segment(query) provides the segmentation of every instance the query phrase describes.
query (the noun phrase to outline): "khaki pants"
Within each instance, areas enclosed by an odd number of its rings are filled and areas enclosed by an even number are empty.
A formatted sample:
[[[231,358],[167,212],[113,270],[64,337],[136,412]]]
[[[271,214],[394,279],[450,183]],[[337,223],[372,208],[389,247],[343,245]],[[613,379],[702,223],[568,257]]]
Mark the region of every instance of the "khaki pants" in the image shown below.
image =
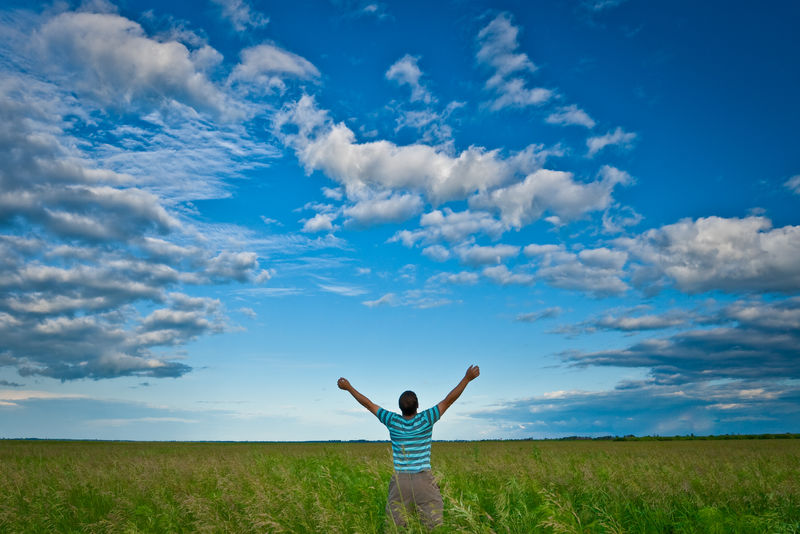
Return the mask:
[[[407,516],[416,510],[424,524],[430,529],[442,524],[443,512],[443,502],[439,488],[430,470],[413,473],[394,472],[389,485],[389,493],[386,511],[397,526],[405,526]]]

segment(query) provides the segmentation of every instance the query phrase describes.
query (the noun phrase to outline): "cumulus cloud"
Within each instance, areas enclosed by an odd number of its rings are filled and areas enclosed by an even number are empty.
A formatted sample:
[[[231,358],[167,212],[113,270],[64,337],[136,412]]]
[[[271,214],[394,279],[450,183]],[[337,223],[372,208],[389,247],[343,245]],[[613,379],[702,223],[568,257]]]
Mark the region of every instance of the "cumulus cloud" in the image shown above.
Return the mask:
[[[479,50],[476,55],[478,62],[493,69],[493,74],[486,83],[486,88],[494,92],[496,96],[489,106],[493,111],[511,107],[524,107],[543,104],[553,96],[552,90],[541,88],[529,88],[522,74],[535,72],[536,68],[526,54],[517,52],[519,28],[515,26],[507,13],[501,13],[479,32],[478,37]]]
[[[490,264],[499,264],[518,255],[521,247],[509,245],[499,244],[491,246],[482,246],[476,245],[459,247],[456,251],[463,264],[474,266],[478,266]]]
[[[320,171],[339,184],[349,204],[339,211],[350,221],[366,225],[384,222],[399,222],[421,211],[426,203],[431,203],[436,209],[422,215],[419,229],[399,231],[392,239],[410,247],[417,244],[432,245],[444,241],[458,244],[480,233],[496,238],[511,228],[521,228],[550,212],[552,220],[561,224],[613,205],[613,190],[618,185],[632,183],[631,177],[623,171],[607,166],[603,167],[595,181],[585,183],[575,180],[571,173],[543,169],[542,165],[549,156],[561,154],[558,148],[546,149],[540,145],[530,145],[521,151],[505,156],[498,151],[472,146],[457,154],[443,148],[423,144],[399,145],[383,140],[358,143],[353,131],[343,123],[333,123],[327,112],[318,108],[313,98],[305,95],[275,115],[274,125],[277,135],[294,150],[307,172]],[[471,209],[457,212],[447,207],[436,208],[438,204],[467,199]],[[308,229],[330,229],[325,222],[332,222],[330,213],[325,212]],[[500,213],[499,221],[490,212]]]
[[[389,68],[385,74],[386,79],[396,82],[399,85],[408,85],[411,90],[411,95],[410,100],[413,102],[419,101],[425,103],[431,103],[434,99],[428,89],[419,81],[423,74],[418,65],[419,58],[406,54]]]
[[[592,157],[605,148],[609,146],[618,146],[624,149],[629,149],[637,136],[635,133],[625,132],[621,127],[617,127],[614,131],[601,136],[591,137],[587,139],[586,143],[588,150],[587,157]]]
[[[306,221],[305,222],[302,231],[310,233],[325,232],[332,232],[334,229],[333,221],[334,215],[323,213],[318,213],[312,218]]]
[[[420,219],[420,228],[412,231],[406,230],[399,231],[390,241],[401,241],[406,247],[413,247],[417,242],[430,243],[445,241],[451,243],[456,243],[464,241],[470,236],[476,234],[483,234],[493,237],[498,237],[504,232],[504,225],[485,212],[467,210],[460,212],[453,212],[449,207],[442,210],[434,210],[423,215]]]
[[[257,254],[253,252],[233,252],[223,251],[208,261],[205,272],[213,278],[220,279],[229,279],[241,281],[247,281],[253,274],[258,265],[257,260]]]
[[[543,213],[550,212],[562,219],[575,219],[589,212],[606,209],[612,203],[612,192],[617,185],[626,185],[632,182],[630,175],[613,167],[605,166],[600,170],[600,179],[587,183],[576,182],[570,172],[541,169],[527,176],[524,181],[476,195],[469,200],[472,207],[499,210],[502,221],[512,227],[519,228],[541,217]]]
[[[729,218],[708,217],[695,220],[685,219],[673,224],[649,230],[634,238],[617,239],[617,244],[639,260],[641,264],[634,276],[634,281],[644,285],[657,283],[664,278],[681,290],[690,293],[718,290],[730,292],[769,291],[790,293],[800,289],[800,271],[796,268],[800,263],[800,226],[773,228],[770,220],[764,217]]]
[[[285,88],[284,78],[289,77],[300,79],[313,79],[319,77],[320,73],[312,63],[300,56],[271,44],[266,43],[245,49],[241,52],[242,62],[235,67],[230,76],[229,80],[233,82],[245,82],[256,85],[267,91],[277,90],[282,92]]]
[[[596,123],[587,113],[573,104],[574,105],[560,107],[557,111],[552,113],[546,118],[546,122],[551,124],[566,125],[579,125],[590,129],[594,127]]]
[[[356,224],[371,225],[388,222],[401,222],[420,212],[423,207],[423,200],[416,194],[393,194],[386,191],[378,194],[365,196],[361,198],[353,205],[345,207],[342,211],[349,221]]]
[[[454,157],[443,150],[421,144],[400,146],[385,140],[361,143],[356,142],[355,133],[342,123],[331,124],[326,112],[319,110],[311,97],[304,96],[275,116],[275,124],[286,143],[293,147],[308,172],[319,170],[342,185],[350,198],[357,198],[363,189],[399,189],[423,191],[432,202],[440,202],[464,198],[473,193],[497,185],[510,178],[515,170],[511,161],[501,158],[498,150],[491,151],[478,147],[470,147]],[[290,133],[285,131],[286,126],[293,126],[297,131]]]
[[[535,276],[525,273],[517,272],[513,272],[504,265],[498,265],[484,268],[482,274],[487,278],[500,285],[529,285],[535,282]]]
[[[422,250],[422,254],[436,261],[442,262],[447,260],[451,255],[450,251],[443,246],[439,245],[432,245],[427,247]]]
[[[33,43],[42,53],[51,69],[67,78],[70,86],[83,94],[91,96],[104,105],[117,106],[152,103],[159,105],[172,98],[200,110],[216,112],[228,116],[241,116],[241,110],[236,109],[232,101],[218,88],[193,61],[197,59],[182,43],[175,41],[161,42],[147,37],[140,24],[115,14],[80,12],[64,12],[47,21],[32,37]]]
[[[624,267],[628,259],[627,253],[602,247],[597,249],[585,249],[576,254],[566,250],[563,246],[551,245],[528,245],[524,250],[525,254],[535,259],[538,266],[536,277],[555,287],[586,292],[598,297],[622,294],[630,288],[623,279],[625,276]]]

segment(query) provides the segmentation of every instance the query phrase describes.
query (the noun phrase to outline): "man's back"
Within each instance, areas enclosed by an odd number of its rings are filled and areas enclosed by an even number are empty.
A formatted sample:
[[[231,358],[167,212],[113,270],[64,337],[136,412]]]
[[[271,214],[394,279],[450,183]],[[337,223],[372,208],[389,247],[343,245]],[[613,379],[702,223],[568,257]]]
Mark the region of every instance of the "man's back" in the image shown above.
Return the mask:
[[[412,418],[408,418],[381,408],[376,415],[383,424],[388,428],[392,444],[394,468],[399,472],[417,472],[431,469],[430,460],[431,441],[433,425],[439,420],[440,416],[438,405],[417,414]]]

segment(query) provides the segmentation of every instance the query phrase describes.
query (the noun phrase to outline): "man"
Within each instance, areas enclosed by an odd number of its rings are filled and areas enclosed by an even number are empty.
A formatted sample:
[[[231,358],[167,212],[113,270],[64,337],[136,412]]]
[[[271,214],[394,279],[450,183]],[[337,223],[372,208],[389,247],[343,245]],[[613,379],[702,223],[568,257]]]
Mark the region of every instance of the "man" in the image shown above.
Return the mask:
[[[405,391],[398,400],[402,415],[390,412],[378,406],[358,391],[344,378],[339,378],[337,387],[350,393],[359,403],[376,416],[388,428],[392,444],[394,471],[390,483],[386,512],[390,515],[397,526],[406,526],[405,516],[415,509],[421,514],[422,521],[430,529],[442,523],[443,503],[440,491],[431,473],[430,458],[432,427],[452,404],[459,398],[469,382],[478,377],[480,373],[479,366],[470,365],[461,381],[442,401],[422,413],[418,413],[418,402],[415,392]]]

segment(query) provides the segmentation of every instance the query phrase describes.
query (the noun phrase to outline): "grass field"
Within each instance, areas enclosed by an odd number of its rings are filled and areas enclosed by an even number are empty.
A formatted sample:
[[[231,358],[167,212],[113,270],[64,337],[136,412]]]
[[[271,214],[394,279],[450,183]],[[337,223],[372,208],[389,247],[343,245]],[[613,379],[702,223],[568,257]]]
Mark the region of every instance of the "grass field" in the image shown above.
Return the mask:
[[[393,532],[385,523],[384,507],[391,465],[388,443],[290,444],[0,441],[0,533],[96,532],[269,532],[350,533]],[[775,440],[626,442],[602,441],[542,441],[433,443],[432,463],[445,501],[445,524],[436,532],[642,532],[738,532],[767,533],[800,532],[800,439]]]

